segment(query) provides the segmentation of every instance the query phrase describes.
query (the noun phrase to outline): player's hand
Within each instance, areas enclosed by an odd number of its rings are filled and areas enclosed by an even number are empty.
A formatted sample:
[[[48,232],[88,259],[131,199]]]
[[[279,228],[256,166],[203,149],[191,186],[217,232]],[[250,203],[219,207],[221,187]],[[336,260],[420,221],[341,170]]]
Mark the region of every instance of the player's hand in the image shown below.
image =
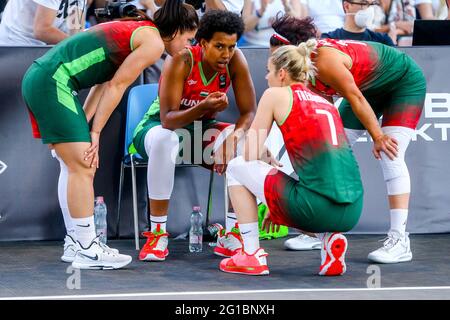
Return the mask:
[[[96,167],[94,168],[99,168],[99,157],[98,153],[99,147],[100,133],[94,132],[90,132],[91,138],[91,146],[85,151],[84,155],[84,159],[85,161],[89,161],[89,164],[91,168]]]
[[[220,175],[221,175],[226,172],[227,166],[230,161],[236,156],[237,142],[237,141],[230,142],[227,138],[218,149],[213,153],[214,163],[213,170],[219,174]]]
[[[228,98],[226,94],[221,92],[214,92],[210,94],[201,102],[203,110],[208,114],[215,114],[224,110],[228,107]]]
[[[262,225],[262,230],[264,230],[268,233],[273,232],[279,232],[281,226],[271,221],[270,215],[270,211],[269,210],[263,220]]]
[[[374,141],[373,153],[376,159],[381,160],[381,154],[379,153],[383,152],[392,160],[394,160],[398,155],[398,142],[396,139],[384,134],[376,138]]]
[[[272,166],[277,167],[283,167],[283,164],[278,161],[269,150],[270,149],[265,149],[260,160],[267,163]]]

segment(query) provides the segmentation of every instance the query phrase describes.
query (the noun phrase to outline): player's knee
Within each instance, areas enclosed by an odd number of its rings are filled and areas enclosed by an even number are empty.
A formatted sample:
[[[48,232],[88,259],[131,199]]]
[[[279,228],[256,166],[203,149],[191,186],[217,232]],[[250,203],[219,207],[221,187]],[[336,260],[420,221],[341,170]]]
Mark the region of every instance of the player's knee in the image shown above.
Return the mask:
[[[148,136],[145,140],[145,147],[148,155],[149,154],[149,150],[153,150],[156,154],[164,154],[168,153],[170,154],[175,150],[173,149],[178,149],[179,145],[179,140],[177,135],[174,131],[160,127],[156,127],[147,133]]]
[[[242,156],[238,156],[228,162],[227,171],[227,175],[235,176],[239,174],[242,168],[245,164],[245,161]]]
[[[86,160],[82,159],[78,159],[77,161],[72,161],[67,164],[67,167],[69,174],[78,176],[83,177],[87,179],[93,180],[95,175],[96,170],[96,166],[94,165],[91,166],[91,159]]]
[[[397,140],[398,144],[398,155],[394,160],[390,160],[383,152],[381,155],[381,166],[383,171],[384,179],[386,182],[387,190],[389,195],[394,195],[410,193],[410,177],[408,169],[404,159],[406,150],[413,134],[414,130],[405,127],[395,126],[382,127],[384,133]]]
[[[391,161],[387,156],[383,154],[382,156],[381,165],[383,171],[384,179],[386,183],[388,195],[396,195],[401,194],[410,193],[410,177],[408,169],[403,157],[398,157]]]

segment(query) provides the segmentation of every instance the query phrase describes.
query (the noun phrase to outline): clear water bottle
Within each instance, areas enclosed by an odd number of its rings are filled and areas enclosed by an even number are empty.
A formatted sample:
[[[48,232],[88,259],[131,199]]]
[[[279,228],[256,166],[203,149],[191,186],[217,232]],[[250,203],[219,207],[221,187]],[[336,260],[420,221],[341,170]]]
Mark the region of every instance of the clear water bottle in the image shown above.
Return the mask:
[[[189,251],[192,252],[202,252],[203,233],[202,224],[203,216],[201,212],[200,211],[200,207],[196,206],[195,206],[191,215],[191,225],[189,235]]]
[[[104,244],[106,244],[107,240],[107,208],[103,197],[100,196],[95,198],[94,217],[97,236],[99,236],[99,241]]]

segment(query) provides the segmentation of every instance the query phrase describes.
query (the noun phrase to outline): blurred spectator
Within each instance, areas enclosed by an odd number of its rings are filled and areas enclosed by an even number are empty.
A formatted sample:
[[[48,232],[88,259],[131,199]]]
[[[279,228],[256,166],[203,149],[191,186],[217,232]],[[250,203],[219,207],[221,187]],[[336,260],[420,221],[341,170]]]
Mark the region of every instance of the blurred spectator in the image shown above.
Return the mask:
[[[205,0],[205,7],[206,11],[209,10],[219,9],[220,10],[227,10],[235,13],[240,15],[243,9],[244,4],[244,0]]]
[[[314,19],[314,23],[318,29],[322,33],[329,32],[339,28],[343,27],[345,15],[342,6],[342,0],[300,0],[305,6],[306,10],[304,16],[310,16]]]
[[[380,0],[380,5],[375,7],[374,31],[388,33],[391,37],[394,43],[400,46],[411,45],[412,43],[412,34],[414,21],[416,17],[414,3],[408,0]]]
[[[186,3],[192,4],[196,7],[199,18],[208,10],[227,10],[235,13],[240,15],[242,11],[244,4],[244,0],[185,0]],[[158,6],[162,6],[165,0],[154,0]]]
[[[321,38],[344,39],[380,42],[390,46],[394,46],[394,44],[390,37],[385,33],[375,32],[367,28],[372,27],[374,15],[374,5],[378,4],[378,1],[370,0],[352,0],[354,1],[343,0],[342,3],[344,11],[346,15],[343,29],[340,28],[328,33],[323,33]]]
[[[131,1],[137,8],[143,10],[148,16],[152,18],[155,12],[161,7],[164,2],[164,0],[133,0],[135,1]]]
[[[5,8],[7,1],[8,0],[0,0],[0,22],[2,17],[2,16],[4,8]]]
[[[447,20],[450,20],[450,0],[448,0],[446,1],[448,14],[447,16]]]
[[[0,26],[0,45],[21,46],[55,44],[63,40],[69,36],[84,29],[86,11],[89,0],[12,0],[7,3]]]
[[[442,20],[446,19],[448,15],[448,11],[446,3],[446,0],[415,0],[415,3],[417,11],[417,18],[419,19],[430,20],[435,19]]]
[[[257,46],[268,47],[270,38],[274,32],[272,24],[277,14],[286,14],[300,18],[305,16],[305,7],[301,4],[300,0],[244,0],[244,7],[242,13],[242,17],[245,24],[245,32],[239,44],[241,46]]]

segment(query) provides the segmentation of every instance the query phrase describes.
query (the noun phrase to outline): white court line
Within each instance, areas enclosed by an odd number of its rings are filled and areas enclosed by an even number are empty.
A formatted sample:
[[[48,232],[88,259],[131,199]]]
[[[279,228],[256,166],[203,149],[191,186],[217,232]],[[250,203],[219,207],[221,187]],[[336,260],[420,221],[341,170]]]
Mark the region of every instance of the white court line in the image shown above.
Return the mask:
[[[84,299],[107,298],[134,298],[158,296],[164,296],[168,297],[173,296],[180,296],[189,295],[193,296],[202,295],[238,294],[250,294],[273,293],[307,292],[349,292],[353,291],[358,292],[364,291],[368,292],[383,291],[402,291],[425,290],[450,290],[450,286],[439,286],[437,287],[403,287],[369,288],[352,288],[306,289],[283,289],[261,290],[248,290],[226,291],[209,291],[175,292],[134,293],[122,294],[105,294],[83,295],[71,295],[49,296],[37,296],[0,298],[0,300],[44,300],[67,299]]]

